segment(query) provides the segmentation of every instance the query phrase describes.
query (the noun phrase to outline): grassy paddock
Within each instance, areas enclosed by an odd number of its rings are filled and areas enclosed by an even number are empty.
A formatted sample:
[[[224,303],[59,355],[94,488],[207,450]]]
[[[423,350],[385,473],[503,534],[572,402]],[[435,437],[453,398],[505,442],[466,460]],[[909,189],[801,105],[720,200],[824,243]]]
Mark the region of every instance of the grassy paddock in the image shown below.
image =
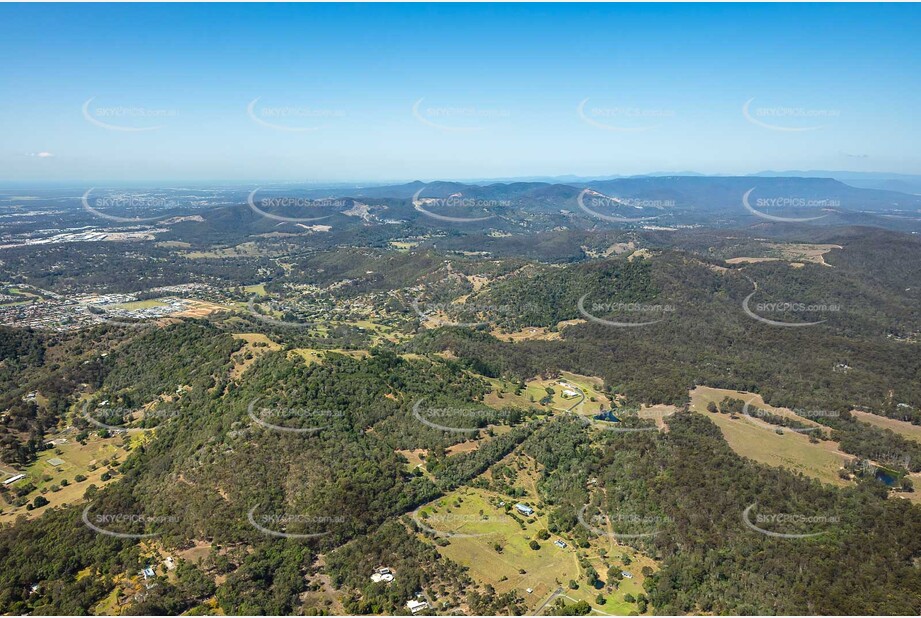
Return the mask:
[[[730,447],[740,455],[771,466],[787,468],[833,485],[844,486],[853,484],[838,477],[838,470],[854,457],[839,451],[835,442],[821,441],[817,444],[810,443],[808,435],[784,429],[783,435],[778,435],[772,427],[761,421],[741,417],[733,420],[728,414],[707,412],[707,405],[711,402],[718,404],[726,397],[747,401],[752,400],[752,405],[780,415],[787,416],[808,424],[816,424],[808,419],[796,415],[793,411],[765,405],[760,396],[747,392],[698,386],[691,393],[691,410],[704,415],[718,426]]]

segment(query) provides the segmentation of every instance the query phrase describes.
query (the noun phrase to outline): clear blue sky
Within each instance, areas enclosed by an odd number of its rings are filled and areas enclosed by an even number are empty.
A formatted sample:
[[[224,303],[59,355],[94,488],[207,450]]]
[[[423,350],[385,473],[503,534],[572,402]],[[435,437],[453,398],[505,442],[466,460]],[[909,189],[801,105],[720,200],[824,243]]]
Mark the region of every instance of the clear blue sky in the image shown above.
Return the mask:
[[[216,180],[369,181],[571,174],[597,175],[676,171],[746,173],[764,170],[823,169],[920,173],[921,6],[904,5],[143,5],[0,5],[0,109],[0,180]]]

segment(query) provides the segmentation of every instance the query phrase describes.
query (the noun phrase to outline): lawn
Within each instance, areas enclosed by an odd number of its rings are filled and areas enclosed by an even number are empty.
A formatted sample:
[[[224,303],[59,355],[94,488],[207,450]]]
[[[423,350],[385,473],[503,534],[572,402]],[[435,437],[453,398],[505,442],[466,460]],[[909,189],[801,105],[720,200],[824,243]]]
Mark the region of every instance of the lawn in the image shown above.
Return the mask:
[[[22,300],[11,300],[8,302],[0,302],[0,305],[7,306],[16,306],[30,304],[36,302],[41,301],[41,297],[30,292],[14,287],[5,288],[6,293],[12,296],[18,297]]]
[[[245,286],[243,289],[246,294],[256,294],[264,297],[267,293],[265,288],[265,284],[259,284],[255,285]]]

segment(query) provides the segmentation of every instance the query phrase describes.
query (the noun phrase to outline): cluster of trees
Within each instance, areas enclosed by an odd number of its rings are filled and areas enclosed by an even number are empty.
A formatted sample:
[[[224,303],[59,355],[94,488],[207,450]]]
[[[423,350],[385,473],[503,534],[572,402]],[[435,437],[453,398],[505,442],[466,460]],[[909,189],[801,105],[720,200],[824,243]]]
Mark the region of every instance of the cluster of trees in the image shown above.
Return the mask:
[[[97,535],[81,523],[81,508],[74,507],[66,509],[51,509],[36,520],[20,523],[0,529],[0,608],[7,613],[23,614],[30,613],[85,615],[88,609],[111,590],[113,577],[124,572],[134,573],[141,568],[139,548],[134,540]],[[98,576],[77,579],[78,571],[90,565],[98,571]],[[36,584],[40,589],[34,594],[31,589]]]
[[[94,389],[101,383],[106,371],[100,355],[123,340],[125,334],[120,327],[101,326],[92,330],[68,333],[44,333],[0,327],[0,354],[7,355],[0,359],[0,459],[7,463],[22,466],[34,461],[36,454],[45,447],[44,434],[58,425],[59,421],[67,415],[75,394],[85,384]]]
[[[426,591],[436,604],[447,603],[449,608],[457,606],[476,586],[460,565],[441,558],[433,546],[418,539],[402,520],[391,520],[373,532],[356,538],[327,555],[326,570],[334,587],[345,591],[344,604],[346,612],[352,614],[399,614],[404,612],[406,599],[415,598],[417,592]],[[373,583],[369,577],[378,567],[390,567],[395,579],[389,583]]]
[[[475,450],[446,457],[429,457],[426,464],[427,469],[434,474],[441,488],[446,491],[454,488],[470,480],[486,471],[490,466],[501,459],[527,438],[533,430],[535,423],[532,423],[517,427],[506,433],[487,439]]]
[[[535,442],[534,455],[552,462],[551,447],[539,446],[545,439],[575,458],[583,448],[591,452],[578,458],[586,473],[561,474],[555,469],[547,469],[539,487],[555,512],[572,514],[551,519],[555,527],[586,530],[575,515],[588,503],[588,514],[603,513],[613,524],[646,525],[647,537],[626,540],[660,561],[661,569],[646,580],[647,595],[658,613],[825,614],[915,614],[919,609],[921,586],[914,563],[921,541],[914,532],[921,523],[921,509],[904,500],[892,500],[878,483],[867,481],[852,489],[835,489],[798,474],[753,463],[736,455],[725,442],[718,428],[703,416],[683,412],[669,419],[670,432],[598,433],[595,445],[578,438],[579,426],[560,418],[551,430],[535,433],[526,445]],[[751,505],[750,520],[765,529],[786,534],[821,534],[808,538],[777,538],[761,534],[746,526],[742,516]],[[598,492],[586,490],[585,476],[597,479]],[[798,590],[798,595],[778,595],[777,590]],[[618,532],[637,533],[640,529],[622,529]]]
[[[580,298],[587,295],[583,304],[588,312],[605,317],[618,310],[617,303],[654,303],[659,291],[652,281],[648,260],[629,261],[625,259],[581,264],[563,268],[539,267],[524,270],[518,275],[498,281],[466,302],[483,312],[492,323],[507,331],[517,330],[526,326],[555,327],[558,322],[582,317],[578,307]],[[645,321],[648,317],[623,317],[626,313],[621,312],[620,320]],[[458,305],[458,312],[462,314],[464,305]],[[594,307],[600,304],[605,307],[600,310]]]
[[[809,435],[816,438],[822,434],[821,429],[792,418],[773,413],[754,405],[749,405],[746,411],[745,401],[735,398],[725,397],[718,405],[714,402],[710,402],[707,406],[708,412],[727,414],[734,418],[745,414],[763,422],[781,427],[786,427],[798,430],[812,430]]]
[[[364,360],[333,354],[323,363],[308,363],[283,351],[266,353],[239,383],[228,379],[232,356],[241,343],[222,330],[206,322],[186,321],[168,327],[144,332],[106,358],[98,397],[111,398],[111,405],[138,406],[170,396],[177,412],[158,427],[153,439],[137,446],[119,470],[120,481],[91,495],[92,512],[145,514],[148,524],[113,525],[117,532],[156,533],[167,546],[180,547],[197,538],[228,546],[244,543],[255,550],[235,561],[226,582],[217,589],[217,598],[224,611],[290,613],[298,600],[315,551],[332,549],[368,534],[394,518],[475,477],[522,442],[533,430],[518,411],[490,411],[485,421],[512,425],[509,432],[484,437],[480,449],[448,457],[437,454],[469,436],[438,430],[416,420],[412,405],[421,398],[434,408],[482,409],[473,403],[483,397],[489,385],[449,361],[408,360],[388,350],[376,350]],[[90,539],[77,539],[46,549],[55,556],[43,572],[21,571],[19,563],[0,563],[2,570],[37,584],[56,576],[70,582],[74,571],[90,566],[112,576],[131,569],[108,553],[80,556],[61,572],[54,570],[72,544],[86,544]],[[145,598],[144,609],[191,609],[202,597],[179,586],[163,588]],[[277,423],[320,423],[316,431],[301,433],[278,431],[256,424],[247,413],[254,401],[253,409],[285,410],[287,414],[267,419]],[[426,448],[436,454],[430,461],[435,482],[406,469],[405,460],[396,450]],[[76,506],[14,527],[18,531],[43,530],[64,518],[80,517]],[[37,607],[48,602],[42,589],[31,596],[16,584],[17,597],[0,607]],[[283,541],[266,535],[250,524],[250,517],[273,531],[297,534],[323,533],[313,541]],[[357,588],[353,589],[355,608],[379,606],[366,601]],[[12,545],[18,542],[4,531],[0,535]],[[198,590],[199,580],[188,584]],[[98,568],[108,561],[112,568]]]
[[[812,440],[829,439],[838,442],[841,450],[862,459],[875,461],[879,464],[904,472],[921,472],[921,444],[900,435],[889,429],[879,428],[858,420],[848,411],[828,411],[824,414],[814,416],[812,420],[827,427],[816,427],[791,418],[772,413],[751,404],[747,411],[749,415],[763,422],[800,431],[809,430],[808,434]],[[745,401],[727,397],[718,405],[712,402],[707,407],[710,412],[728,414],[735,416],[742,415],[745,411]]]
[[[553,325],[559,319],[580,317],[576,305],[581,293],[590,292],[585,306],[590,312],[594,303],[636,302],[673,307],[660,322],[639,328],[618,328],[590,321],[564,328],[562,341],[531,340],[508,343],[489,334],[488,329],[443,328],[418,335],[407,347],[415,351],[452,351],[471,371],[522,380],[557,368],[602,377],[611,391],[625,394],[630,402],[683,404],[688,401],[688,390],[699,384],[761,393],[768,404],[793,408],[838,409],[859,406],[885,414],[918,417],[910,411],[921,409],[921,384],[915,378],[921,370],[917,345],[886,337],[892,320],[921,325],[910,298],[891,289],[868,285],[859,275],[810,264],[795,270],[782,263],[746,265],[746,276],[736,271],[718,272],[708,263],[681,252],[668,252],[648,260],[622,260],[557,268],[536,276],[516,275],[483,292],[477,306],[509,304],[527,309],[514,315],[513,328]],[[827,322],[808,328],[782,328],[761,323],[744,314],[741,301],[754,290],[747,276],[759,282],[759,301],[839,305],[841,310],[824,312]],[[597,317],[625,321],[648,320],[647,313],[613,315],[609,313]],[[766,315],[779,321],[803,321],[801,316]]]
[[[231,361],[231,355],[242,347],[243,343],[204,320],[188,320],[163,328],[153,328],[133,340],[105,358],[106,374],[104,385],[95,399],[109,399],[109,407],[134,408],[156,400],[162,395],[177,399],[183,389],[198,388],[223,390],[217,384],[224,378]]]

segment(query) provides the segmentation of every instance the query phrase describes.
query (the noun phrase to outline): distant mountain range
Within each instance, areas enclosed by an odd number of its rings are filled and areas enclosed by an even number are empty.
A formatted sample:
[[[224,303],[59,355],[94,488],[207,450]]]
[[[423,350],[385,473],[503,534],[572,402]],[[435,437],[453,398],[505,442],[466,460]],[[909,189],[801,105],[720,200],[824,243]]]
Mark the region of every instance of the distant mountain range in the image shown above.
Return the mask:
[[[447,198],[451,196],[482,200],[513,201],[525,205],[529,202],[534,206],[556,206],[572,210],[580,193],[588,189],[641,208],[646,207],[709,212],[724,210],[738,210],[743,207],[743,197],[752,189],[751,199],[764,201],[770,199],[786,200],[791,208],[796,208],[798,200],[816,207],[858,212],[881,213],[909,212],[917,214],[921,208],[921,196],[894,190],[857,187],[836,179],[825,177],[801,177],[792,174],[787,176],[646,176],[589,180],[577,183],[551,183],[538,181],[483,184],[475,184],[447,181],[422,182],[418,181],[403,184],[357,188],[323,189],[305,189],[305,194],[315,198],[332,197],[363,199],[409,199],[417,195],[421,198]]]
[[[812,171],[762,172],[754,176],[819,177],[832,178],[858,188],[877,189],[903,192],[913,194],[921,194],[921,175],[913,175],[878,172]]]
[[[897,191],[913,194],[921,194],[921,175],[902,174],[885,172],[867,172],[820,170],[788,170],[786,171],[765,171],[744,175],[740,177],[777,177],[828,178],[837,180],[858,188],[864,188]],[[484,185],[500,183],[538,182],[554,184],[584,184],[598,181],[658,177],[700,177],[723,178],[735,176],[724,174],[707,174],[691,171],[676,171],[672,172],[655,172],[633,175],[620,175],[616,174],[596,176],[564,175],[552,176],[501,177],[489,179],[458,180],[463,184]]]
[[[240,234],[287,230],[303,232],[304,224],[291,218],[304,217],[306,213],[323,217],[319,224],[331,226],[339,243],[356,241],[339,233],[351,229],[364,238],[436,231],[459,233],[495,231],[516,234],[565,229],[586,229],[612,227],[676,229],[683,226],[728,227],[742,228],[754,225],[780,224],[830,226],[870,226],[921,233],[921,196],[892,190],[856,187],[833,178],[789,176],[649,176],[592,180],[581,183],[522,182],[475,184],[450,181],[420,182],[371,187],[297,188],[290,186],[260,189],[257,201],[268,200],[273,217],[265,217],[245,205],[224,206],[202,214],[206,228]],[[279,196],[316,200],[316,204],[285,206],[290,200],[271,200]]]

